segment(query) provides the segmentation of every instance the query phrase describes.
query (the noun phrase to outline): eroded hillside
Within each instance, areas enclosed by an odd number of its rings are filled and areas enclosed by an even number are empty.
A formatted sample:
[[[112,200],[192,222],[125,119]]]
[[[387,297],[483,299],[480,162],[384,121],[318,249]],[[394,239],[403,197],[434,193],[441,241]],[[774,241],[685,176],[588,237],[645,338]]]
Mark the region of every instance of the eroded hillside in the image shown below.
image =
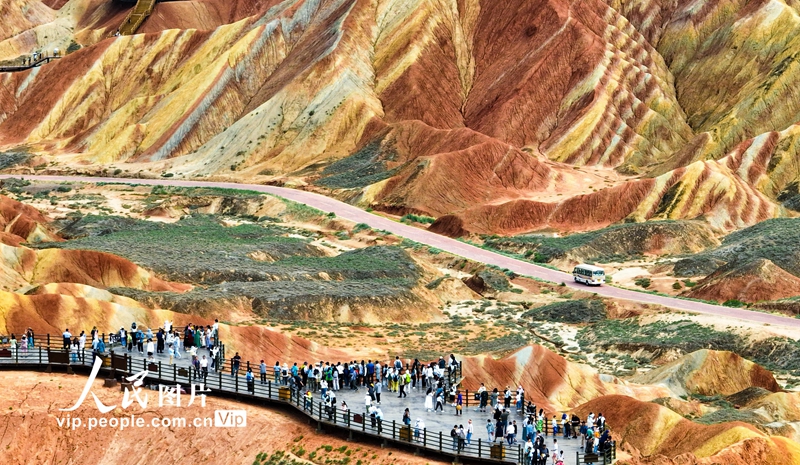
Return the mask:
[[[439,230],[512,234],[541,229],[591,230],[624,220],[703,218],[716,229],[732,230],[791,213],[800,170],[796,162],[795,125],[800,106],[794,91],[795,7],[780,0],[755,4],[711,2],[698,12],[691,2],[569,2],[565,0],[495,2],[436,0],[312,0],[241,2],[197,1],[159,4],[135,36],[112,37],[126,10],[113,2],[73,0],[46,5],[34,0],[24,14],[12,9],[0,46],[0,60],[73,41],[84,47],[49,65],[24,72],[0,74],[0,145],[9,151],[39,154],[16,167],[93,173],[112,167],[122,175],[162,173],[187,177],[209,176],[302,185],[379,210],[424,213],[450,225]],[[728,78],[728,69],[744,70]]]

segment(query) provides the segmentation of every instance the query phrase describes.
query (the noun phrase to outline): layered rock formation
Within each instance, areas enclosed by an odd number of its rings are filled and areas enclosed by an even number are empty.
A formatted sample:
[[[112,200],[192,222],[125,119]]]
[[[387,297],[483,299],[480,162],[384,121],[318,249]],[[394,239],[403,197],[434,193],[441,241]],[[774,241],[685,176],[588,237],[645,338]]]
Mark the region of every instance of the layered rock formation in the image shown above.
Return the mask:
[[[625,451],[634,457],[618,462],[622,464],[694,465],[722,463],[740,465],[755,463],[770,465],[800,462],[800,448],[797,443],[785,438],[767,436],[752,426],[741,422],[733,422],[710,425],[699,424],[683,418],[678,414],[655,403],[641,402],[628,396],[611,396],[601,397],[585,404],[574,411],[584,419],[590,412],[601,412],[612,429],[614,437]]]
[[[730,395],[741,391],[749,387],[759,387],[775,393],[780,389],[772,374],[768,370],[733,353],[703,349],[687,355],[663,366],[633,378],[635,382],[651,385],[660,385],[669,388],[675,396],[684,396],[688,394],[709,395]]]
[[[699,12],[689,1],[662,5],[643,0],[627,2],[593,0],[576,4],[562,0],[496,2],[431,0],[398,3],[390,0],[200,1],[160,3],[135,37],[111,37],[127,10],[111,1],[75,0],[46,4],[33,0],[25,15],[15,11],[0,39],[6,57],[56,43],[64,34],[42,34],[28,43],[20,37],[37,28],[68,24],[85,48],[43,68],[23,73],[0,75],[0,146],[57,155],[59,164],[102,169],[104,165],[130,163],[132,169],[166,170],[186,176],[214,175],[244,179],[318,183],[327,192],[378,209],[421,212],[461,225],[461,231],[511,234],[538,229],[585,230],[620,221],[641,221],[653,218],[701,218],[720,229],[734,229],[788,213],[776,200],[799,176],[794,138],[800,105],[794,90],[795,10],[781,1],[746,4],[710,3]],[[742,70],[733,80],[725,75],[731,67]]]

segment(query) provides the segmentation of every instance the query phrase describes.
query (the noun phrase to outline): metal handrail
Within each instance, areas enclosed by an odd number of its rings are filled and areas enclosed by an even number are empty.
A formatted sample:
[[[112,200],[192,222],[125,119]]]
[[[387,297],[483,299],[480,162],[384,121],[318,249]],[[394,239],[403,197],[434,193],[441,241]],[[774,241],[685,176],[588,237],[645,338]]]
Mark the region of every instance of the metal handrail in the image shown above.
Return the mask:
[[[242,400],[265,400],[290,406],[317,422],[318,429],[322,431],[324,427],[346,430],[351,436],[355,434],[393,444],[448,456],[469,458],[471,462],[479,461],[489,463],[522,464],[521,445],[490,444],[479,438],[459,448],[458,442],[440,432],[436,433],[423,429],[416,435],[413,426],[408,427],[393,421],[379,421],[363,412],[359,413],[359,423],[353,411],[343,412],[337,408],[326,410],[323,403],[316,397],[307,402],[300,391],[268,381],[264,385],[254,378],[253,383],[240,382],[240,377],[218,372],[204,376],[192,367],[180,367],[176,365],[166,365],[161,362],[149,362],[144,358],[136,358],[126,353],[121,355],[112,351],[105,357],[109,366],[104,365],[103,370],[114,375],[130,375],[148,369],[147,384],[198,384],[201,379],[212,391],[205,394],[232,395]],[[0,350],[0,368],[15,367],[67,367],[68,372],[77,369],[89,371],[93,361],[93,356],[82,353],[75,362],[70,362],[70,354],[64,349],[38,345],[24,353],[19,349],[10,354],[7,348]]]

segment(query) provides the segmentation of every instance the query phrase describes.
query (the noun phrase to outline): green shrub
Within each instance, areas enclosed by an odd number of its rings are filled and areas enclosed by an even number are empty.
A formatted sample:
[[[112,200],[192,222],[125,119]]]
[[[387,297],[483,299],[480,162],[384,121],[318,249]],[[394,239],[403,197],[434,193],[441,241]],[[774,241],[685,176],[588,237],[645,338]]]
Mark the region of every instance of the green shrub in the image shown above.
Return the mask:
[[[651,286],[652,282],[649,278],[637,278],[634,282],[634,284],[638,286],[646,289]]]

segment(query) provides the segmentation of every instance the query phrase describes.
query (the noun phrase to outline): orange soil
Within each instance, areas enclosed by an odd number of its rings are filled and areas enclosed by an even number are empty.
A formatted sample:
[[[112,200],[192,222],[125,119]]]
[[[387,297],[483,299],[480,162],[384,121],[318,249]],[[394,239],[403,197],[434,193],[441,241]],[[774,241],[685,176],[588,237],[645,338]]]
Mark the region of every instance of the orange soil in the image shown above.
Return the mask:
[[[143,409],[136,403],[124,411],[119,407],[108,414],[99,414],[90,396],[78,410],[70,413],[70,417],[124,417],[133,414],[148,421],[155,417],[181,418],[212,417],[215,410],[245,410],[247,414],[247,427],[220,430],[215,428],[133,428],[123,431],[107,428],[66,430],[58,426],[56,420],[66,418],[68,414],[57,409],[70,407],[78,399],[88,377],[80,375],[48,374],[29,372],[1,372],[0,379],[4,388],[0,394],[0,429],[5,432],[0,439],[4,460],[8,463],[44,463],[63,464],[85,462],[127,465],[140,464],[145,453],[148,462],[251,463],[260,452],[289,451],[299,446],[306,450],[305,456],[326,444],[336,449],[345,446],[352,451],[353,460],[361,459],[369,463],[386,463],[409,464],[441,463],[392,448],[383,449],[375,445],[347,442],[336,436],[315,433],[314,427],[282,411],[209,397],[205,406],[158,407],[158,392],[145,391],[149,397],[147,407]],[[102,381],[96,381],[92,390],[106,405],[118,405],[123,397],[119,388],[104,388]],[[320,450],[316,454],[323,458],[327,452]]]

